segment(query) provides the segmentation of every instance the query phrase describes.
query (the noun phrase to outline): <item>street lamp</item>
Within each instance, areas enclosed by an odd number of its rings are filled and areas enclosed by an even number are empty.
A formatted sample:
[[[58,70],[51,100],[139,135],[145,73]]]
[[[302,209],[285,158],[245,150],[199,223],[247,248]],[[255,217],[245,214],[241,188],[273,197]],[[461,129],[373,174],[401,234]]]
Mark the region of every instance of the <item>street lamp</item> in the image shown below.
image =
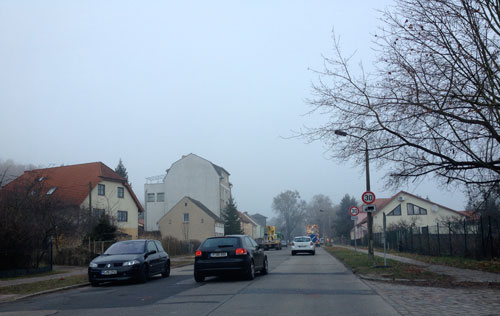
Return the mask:
[[[345,137],[348,136],[363,140],[365,143],[365,158],[366,180],[366,190],[367,192],[371,191],[370,188],[369,160],[368,142],[362,137],[346,133],[345,131],[339,130],[334,130],[334,134]],[[368,229],[368,255],[372,261],[374,260],[373,241],[373,222],[372,213],[368,211],[367,215]]]

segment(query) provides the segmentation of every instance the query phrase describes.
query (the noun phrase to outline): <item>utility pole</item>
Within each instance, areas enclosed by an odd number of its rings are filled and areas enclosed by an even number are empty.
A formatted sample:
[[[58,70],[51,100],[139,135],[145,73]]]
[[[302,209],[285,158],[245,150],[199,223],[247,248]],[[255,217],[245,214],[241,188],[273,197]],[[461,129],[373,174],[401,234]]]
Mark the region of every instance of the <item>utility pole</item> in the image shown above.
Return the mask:
[[[92,194],[92,183],[90,182],[88,183],[89,195],[89,233],[91,232],[92,228]]]

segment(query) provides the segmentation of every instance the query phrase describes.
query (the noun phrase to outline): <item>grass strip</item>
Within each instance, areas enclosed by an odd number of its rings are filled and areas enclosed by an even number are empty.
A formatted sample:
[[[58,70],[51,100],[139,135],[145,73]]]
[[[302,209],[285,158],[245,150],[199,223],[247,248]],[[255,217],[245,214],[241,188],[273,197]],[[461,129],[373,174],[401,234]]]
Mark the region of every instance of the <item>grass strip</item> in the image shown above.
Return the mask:
[[[336,247],[326,247],[324,249],[346,265],[349,269],[355,273],[367,276],[392,280],[423,281],[443,283],[441,282],[449,282],[454,281],[452,277],[427,271],[417,266],[388,259],[387,260],[388,267],[382,267],[384,263],[383,258],[377,257],[374,258],[374,262],[372,262],[367,254],[344,248]]]
[[[83,275],[70,276],[58,279],[54,279],[23,284],[15,285],[8,286],[0,288],[0,294],[4,295],[7,294],[12,294],[25,295],[39,292],[44,291],[80,284],[88,282],[88,278],[87,274],[81,274]]]
[[[460,257],[440,256],[442,257],[435,256],[431,256],[409,253],[393,251],[392,250],[387,252],[388,253],[402,257],[408,258],[431,264],[435,264],[449,266],[459,268],[468,269],[500,274],[500,260],[478,260],[467,258]],[[383,252],[383,249],[375,249],[379,252]]]

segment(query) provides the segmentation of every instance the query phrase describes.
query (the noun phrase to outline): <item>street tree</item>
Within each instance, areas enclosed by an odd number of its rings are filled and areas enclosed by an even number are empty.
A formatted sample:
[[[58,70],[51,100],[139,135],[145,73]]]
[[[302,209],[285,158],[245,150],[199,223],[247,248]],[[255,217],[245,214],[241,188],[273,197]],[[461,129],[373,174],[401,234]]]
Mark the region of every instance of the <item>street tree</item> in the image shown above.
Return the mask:
[[[291,240],[292,234],[298,226],[298,225],[302,223],[305,215],[306,207],[306,203],[300,198],[300,194],[295,190],[288,190],[281,193],[273,198],[272,208],[273,210],[283,222],[285,231],[283,232],[287,240]]]
[[[332,222],[334,218],[334,208],[333,204],[331,200],[328,196],[322,194],[318,194],[313,196],[307,204],[306,209],[306,222],[309,224],[318,224],[319,226],[321,236],[332,236]]]
[[[351,219],[351,215],[349,214],[349,210],[351,206],[357,206],[358,204],[355,198],[350,196],[347,193],[342,199],[335,213],[335,218],[333,222],[333,228],[335,236],[339,237],[343,237],[349,239],[351,230],[354,226],[353,222]]]
[[[361,64],[359,70],[352,68],[352,56],[345,57],[341,50],[339,41],[334,35],[334,56],[325,58],[325,69],[317,72],[319,78],[313,89],[314,96],[310,101],[314,112],[327,113],[329,120],[325,125],[303,130],[301,134],[311,141],[319,140],[326,143],[332,156],[341,160],[353,159],[359,164],[364,164],[364,149],[367,144],[371,160],[381,165],[390,164],[387,180],[388,186],[397,187],[404,182],[418,181],[429,175],[435,176],[443,185],[455,183],[469,187],[474,186],[490,190],[498,189],[500,170],[500,2],[489,0],[396,0],[394,6],[383,12],[381,20],[383,25],[375,35],[375,47],[376,65],[374,71],[366,72]],[[338,130],[344,131],[347,137],[338,137]]]
[[[128,173],[125,166],[124,165],[121,158],[120,157],[117,167],[115,168],[115,172],[117,173],[128,181]]]
[[[223,211],[222,213],[222,217],[224,221],[224,232],[226,235],[233,234],[243,234],[240,218],[235,201],[230,197],[229,203]]]

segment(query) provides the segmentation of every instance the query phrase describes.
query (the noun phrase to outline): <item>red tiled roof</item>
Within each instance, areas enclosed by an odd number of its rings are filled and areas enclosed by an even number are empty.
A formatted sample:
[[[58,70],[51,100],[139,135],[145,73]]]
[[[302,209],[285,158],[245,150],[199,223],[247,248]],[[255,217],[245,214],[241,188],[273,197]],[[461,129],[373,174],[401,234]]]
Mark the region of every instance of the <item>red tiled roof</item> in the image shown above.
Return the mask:
[[[89,195],[89,182],[92,189],[99,183],[104,180],[118,182],[125,186],[136,203],[140,212],[145,211],[132,189],[125,179],[101,162],[89,163],[33,170],[24,172],[24,174],[12,181],[5,187],[7,190],[21,184],[25,181],[32,181],[43,178],[42,184],[44,189],[48,190],[53,187],[57,188],[53,195],[64,201],[74,205],[81,205]]]

